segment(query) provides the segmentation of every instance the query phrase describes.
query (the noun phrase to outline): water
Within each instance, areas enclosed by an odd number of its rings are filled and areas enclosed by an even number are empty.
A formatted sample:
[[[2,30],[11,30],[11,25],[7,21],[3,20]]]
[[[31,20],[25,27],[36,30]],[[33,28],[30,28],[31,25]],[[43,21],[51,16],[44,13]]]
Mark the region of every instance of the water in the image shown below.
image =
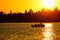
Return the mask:
[[[36,27],[38,28],[34,27],[32,27],[30,26],[36,23],[0,23],[0,40],[60,40],[60,23],[56,22],[54,23],[44,23],[45,25],[45,27]],[[36,24],[38,24],[37,22]]]

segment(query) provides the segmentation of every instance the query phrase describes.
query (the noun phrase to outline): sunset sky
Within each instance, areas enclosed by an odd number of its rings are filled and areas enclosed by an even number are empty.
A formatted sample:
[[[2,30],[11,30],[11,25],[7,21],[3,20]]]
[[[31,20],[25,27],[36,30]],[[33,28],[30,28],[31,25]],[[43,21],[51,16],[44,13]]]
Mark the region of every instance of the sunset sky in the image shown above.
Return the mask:
[[[42,7],[41,1],[43,0],[0,0],[0,11],[9,12],[10,12],[11,9],[13,12],[21,12],[19,11],[24,12],[25,9],[29,10],[30,9],[34,9],[32,10],[37,11],[41,9]],[[52,8],[56,7],[60,8],[60,0],[54,0],[54,4],[53,5],[54,7]]]

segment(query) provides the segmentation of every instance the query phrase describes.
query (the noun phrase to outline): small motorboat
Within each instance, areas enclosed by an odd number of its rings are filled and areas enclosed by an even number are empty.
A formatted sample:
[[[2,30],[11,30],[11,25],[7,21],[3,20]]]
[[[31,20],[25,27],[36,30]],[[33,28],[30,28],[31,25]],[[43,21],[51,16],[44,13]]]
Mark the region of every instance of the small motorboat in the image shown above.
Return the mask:
[[[40,24],[30,25],[33,27],[44,27],[45,25],[41,23]]]

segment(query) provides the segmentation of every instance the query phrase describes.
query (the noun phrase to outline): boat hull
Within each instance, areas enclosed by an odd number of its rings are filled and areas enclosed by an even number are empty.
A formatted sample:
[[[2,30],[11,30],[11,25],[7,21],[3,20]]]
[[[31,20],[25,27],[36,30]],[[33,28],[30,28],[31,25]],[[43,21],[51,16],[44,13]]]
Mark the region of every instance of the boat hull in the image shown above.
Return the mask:
[[[44,27],[46,25],[32,25],[32,27]]]

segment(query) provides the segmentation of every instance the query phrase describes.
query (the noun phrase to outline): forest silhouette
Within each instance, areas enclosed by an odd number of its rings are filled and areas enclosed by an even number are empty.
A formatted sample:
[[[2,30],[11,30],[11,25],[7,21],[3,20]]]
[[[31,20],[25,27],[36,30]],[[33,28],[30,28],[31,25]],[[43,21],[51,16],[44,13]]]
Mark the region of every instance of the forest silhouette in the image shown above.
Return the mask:
[[[28,12],[26,9],[24,13],[20,12],[21,13],[17,12],[19,13],[13,13],[11,10],[10,13],[6,14],[2,11],[0,11],[0,22],[60,22],[60,10],[57,9],[59,8],[55,8],[53,11],[47,10],[47,11],[44,9],[40,10],[42,11],[33,12],[33,10],[31,8]]]

